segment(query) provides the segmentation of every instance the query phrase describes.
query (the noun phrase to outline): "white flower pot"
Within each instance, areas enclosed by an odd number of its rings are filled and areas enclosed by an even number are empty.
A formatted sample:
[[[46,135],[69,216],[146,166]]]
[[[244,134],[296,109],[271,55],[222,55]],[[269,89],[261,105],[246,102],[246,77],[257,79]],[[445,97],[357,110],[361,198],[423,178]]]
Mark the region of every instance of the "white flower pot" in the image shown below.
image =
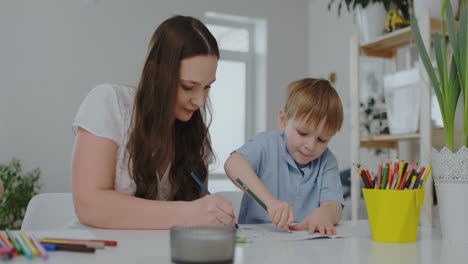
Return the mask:
[[[468,149],[465,147],[460,148],[457,152],[453,153],[445,147],[440,152],[434,149],[432,151],[432,155],[433,175],[437,194],[437,198],[439,206],[440,224],[444,240],[464,243],[468,242],[468,154]]]
[[[414,5],[414,11],[416,15],[416,16],[422,12],[427,9],[429,9],[430,15],[431,17],[436,18],[440,18],[441,0],[414,0],[413,7]],[[449,0],[450,3],[454,14],[455,16],[458,9],[458,0]]]
[[[360,7],[356,9],[356,16],[357,24],[359,28],[360,39],[361,43],[367,43],[374,40],[385,33],[385,22],[387,13],[382,3],[374,3],[369,5],[364,9],[360,8]]]

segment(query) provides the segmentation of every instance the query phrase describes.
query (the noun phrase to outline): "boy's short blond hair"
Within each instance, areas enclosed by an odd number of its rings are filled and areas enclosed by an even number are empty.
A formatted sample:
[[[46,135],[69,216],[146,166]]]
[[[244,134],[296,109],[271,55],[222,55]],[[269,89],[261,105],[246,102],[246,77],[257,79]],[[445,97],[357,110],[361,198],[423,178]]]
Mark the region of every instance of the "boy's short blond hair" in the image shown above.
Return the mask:
[[[333,135],[342,128],[343,117],[343,108],[340,98],[338,94],[328,81],[323,79],[306,78],[292,82],[288,86],[288,91],[286,104],[284,110],[287,119],[293,119],[305,122],[308,124],[318,124],[324,118],[326,118],[324,132],[328,134]]]

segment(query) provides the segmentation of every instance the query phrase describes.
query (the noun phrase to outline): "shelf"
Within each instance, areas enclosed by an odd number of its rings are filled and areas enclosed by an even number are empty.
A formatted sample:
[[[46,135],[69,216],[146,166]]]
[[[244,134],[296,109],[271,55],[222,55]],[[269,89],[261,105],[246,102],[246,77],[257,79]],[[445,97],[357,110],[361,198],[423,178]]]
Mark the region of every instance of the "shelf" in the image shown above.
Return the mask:
[[[360,53],[369,56],[386,58],[390,58],[394,57],[398,48],[408,44],[412,41],[412,35],[410,26],[406,27],[386,34],[370,42],[364,44],[360,46]],[[441,33],[441,24],[439,19],[432,18],[430,19],[431,27],[431,34],[437,32]]]
[[[387,135],[378,135],[362,137],[360,139],[360,147],[365,148],[377,149],[388,148],[394,149],[398,148],[398,142],[406,140],[416,140],[420,138],[420,133],[413,133],[415,134]],[[432,146],[436,147],[445,146],[445,141],[444,132],[442,128],[432,129]],[[454,132],[455,145],[461,145],[461,136],[462,132],[459,130]]]
[[[415,134],[387,135],[378,135],[363,137],[361,137],[360,142],[361,147],[366,148],[397,148],[398,146],[398,141],[419,139],[420,135],[417,133],[413,133]]]

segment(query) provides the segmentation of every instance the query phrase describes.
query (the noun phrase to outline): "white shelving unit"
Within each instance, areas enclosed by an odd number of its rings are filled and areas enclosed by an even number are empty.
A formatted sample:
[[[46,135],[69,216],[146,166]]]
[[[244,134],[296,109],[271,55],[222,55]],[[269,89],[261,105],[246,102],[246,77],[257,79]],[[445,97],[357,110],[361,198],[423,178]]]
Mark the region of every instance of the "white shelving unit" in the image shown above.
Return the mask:
[[[384,35],[368,43],[360,44],[358,35],[352,36],[350,40],[350,78],[351,100],[351,163],[356,163],[360,161],[360,148],[381,148],[390,149],[398,154],[398,142],[408,140],[418,140],[420,147],[420,164],[430,164],[431,160],[431,151],[432,145],[443,145],[443,133],[439,130],[432,131],[431,120],[431,86],[421,61],[418,62],[421,76],[424,84],[421,90],[420,99],[420,104],[419,133],[403,135],[395,135],[362,137],[360,133],[359,110],[360,99],[359,92],[360,83],[359,76],[359,56],[361,55],[385,58],[393,58],[396,54],[397,48],[410,44],[412,37],[410,26]],[[418,15],[418,22],[425,46],[429,51],[431,44],[431,37],[434,32],[441,32],[441,24],[439,20],[430,18],[428,9],[426,11]],[[421,214],[420,219],[423,226],[432,226],[432,209],[433,205],[432,186],[432,177],[429,177],[425,186],[426,190],[424,204],[421,210]],[[360,186],[360,178],[354,170],[351,170],[351,192],[352,220],[358,219],[358,209],[361,191]]]

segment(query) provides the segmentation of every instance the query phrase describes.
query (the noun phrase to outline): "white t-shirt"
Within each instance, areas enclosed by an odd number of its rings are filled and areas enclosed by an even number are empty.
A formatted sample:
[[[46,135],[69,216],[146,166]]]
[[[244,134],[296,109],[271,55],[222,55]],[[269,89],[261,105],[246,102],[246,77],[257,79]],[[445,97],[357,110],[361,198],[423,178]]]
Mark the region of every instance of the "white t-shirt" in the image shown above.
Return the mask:
[[[97,136],[109,139],[116,143],[118,146],[116,169],[116,173],[114,181],[114,187],[116,191],[134,196],[136,189],[136,185],[133,179],[130,178],[128,168],[128,155],[126,155],[126,145],[129,139],[129,131],[133,108],[135,94],[136,90],[133,87],[110,84],[103,84],[94,88],[87,96],[82,103],[72,125],[75,135],[79,127]],[[160,180],[158,176],[159,184],[159,188],[157,200],[169,200],[170,184],[168,177],[170,164],[165,173]]]

